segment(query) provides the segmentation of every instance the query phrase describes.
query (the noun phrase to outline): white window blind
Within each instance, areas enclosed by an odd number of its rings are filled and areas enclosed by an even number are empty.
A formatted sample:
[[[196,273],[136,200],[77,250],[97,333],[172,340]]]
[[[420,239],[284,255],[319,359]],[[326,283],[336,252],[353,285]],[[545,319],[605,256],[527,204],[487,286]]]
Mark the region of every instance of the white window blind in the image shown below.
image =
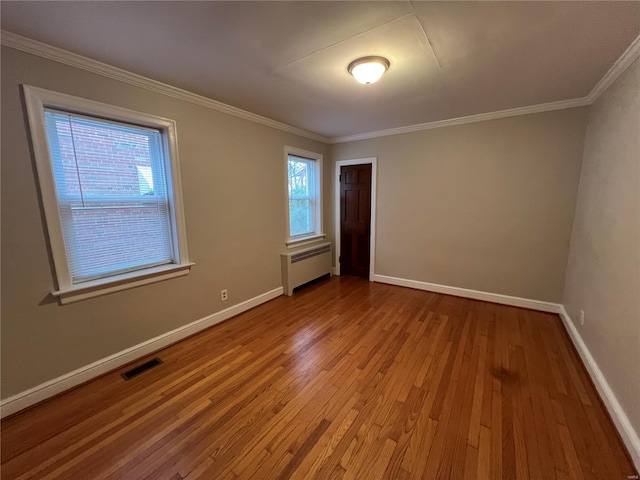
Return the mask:
[[[164,157],[162,133],[158,130],[45,108],[45,124],[68,263],[73,284],[175,262],[171,216]]]
[[[316,167],[317,161],[289,154],[287,163],[288,168],[289,225],[291,238],[309,235],[319,232],[318,221],[319,223],[317,204],[318,200],[318,187]]]

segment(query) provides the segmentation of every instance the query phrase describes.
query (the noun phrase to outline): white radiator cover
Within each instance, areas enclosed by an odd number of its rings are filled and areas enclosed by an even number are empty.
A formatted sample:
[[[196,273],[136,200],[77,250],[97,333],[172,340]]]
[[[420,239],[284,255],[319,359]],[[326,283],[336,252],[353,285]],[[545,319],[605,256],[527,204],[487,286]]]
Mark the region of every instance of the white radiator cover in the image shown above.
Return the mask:
[[[289,296],[293,295],[293,290],[297,287],[327,274],[331,274],[332,264],[332,252],[331,243],[327,242],[309,247],[281,254],[281,258],[282,278],[285,295]]]

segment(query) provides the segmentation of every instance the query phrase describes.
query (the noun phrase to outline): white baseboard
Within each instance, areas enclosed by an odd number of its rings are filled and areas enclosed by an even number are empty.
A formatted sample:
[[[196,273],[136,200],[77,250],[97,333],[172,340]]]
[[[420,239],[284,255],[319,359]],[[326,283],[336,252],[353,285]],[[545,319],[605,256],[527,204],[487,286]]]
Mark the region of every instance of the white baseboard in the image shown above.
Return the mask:
[[[117,368],[221,322],[250,309],[284,294],[282,286],[220,311],[195,321],[90,364],[0,401],[0,418],[10,415],[78,385]]]
[[[635,468],[640,470],[640,439],[597,364],[565,309],[563,305],[559,304],[472,290],[382,275],[372,274],[373,281],[473,299],[559,314],[568,333],[581,358],[621,437],[632,458]]]
[[[621,437],[631,456],[636,469],[640,470],[640,439],[638,435],[609,385],[604,375],[598,366],[583,340],[575,325],[563,306],[561,306],[560,316],[569,335],[574,345],[587,369],[592,380]]]
[[[372,281],[417,289],[433,292],[467,298],[530,309],[553,313],[560,313],[562,305],[553,303],[536,300],[479,291],[462,288],[405,279],[376,274],[372,274]]]

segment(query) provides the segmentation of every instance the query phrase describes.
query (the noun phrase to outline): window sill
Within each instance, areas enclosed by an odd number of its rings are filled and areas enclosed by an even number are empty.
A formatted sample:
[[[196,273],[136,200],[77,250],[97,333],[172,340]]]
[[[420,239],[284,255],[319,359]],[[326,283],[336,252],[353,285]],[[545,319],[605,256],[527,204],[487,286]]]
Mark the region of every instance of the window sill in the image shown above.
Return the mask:
[[[326,234],[320,234],[318,235],[313,235],[287,241],[286,245],[288,249],[294,248],[310,244],[325,239]]]
[[[83,283],[64,289],[51,292],[54,296],[58,297],[61,304],[67,304],[119,291],[187,275],[194,263],[187,263],[180,265],[171,264],[128,273]]]

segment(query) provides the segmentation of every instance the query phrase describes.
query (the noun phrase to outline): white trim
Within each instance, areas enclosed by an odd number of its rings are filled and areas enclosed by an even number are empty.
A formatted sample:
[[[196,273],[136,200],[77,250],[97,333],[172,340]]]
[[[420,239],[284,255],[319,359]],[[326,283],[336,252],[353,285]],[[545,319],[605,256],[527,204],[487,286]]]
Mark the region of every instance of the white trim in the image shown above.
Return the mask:
[[[51,248],[58,288],[62,289],[67,288],[72,284],[64,244],[64,236],[62,224],[60,220],[60,208],[55,188],[55,181],[51,164],[43,109],[45,105],[42,93],[39,89],[24,85],[23,88],[33,147],[37,170],[38,180],[49,237],[49,243]]]
[[[460,288],[381,275],[374,275],[373,281],[389,284],[479,300],[559,314],[562,321],[592,380],[626,447],[630,454],[636,469],[640,470],[640,438],[601,371],[563,305],[535,300]]]
[[[370,248],[369,281],[374,281],[375,263],[376,215],[377,209],[377,157],[362,158],[345,160],[339,160],[335,162],[334,204],[335,240],[335,275],[340,275],[340,264],[339,260],[341,251],[340,236],[340,167],[344,166],[368,164],[372,164],[371,181],[371,201]]]
[[[640,34],[622,54],[594,87],[587,96],[583,97],[521,107],[499,111],[489,112],[474,115],[455,118],[371,132],[330,138],[330,144],[342,143],[419,131],[498,119],[545,112],[591,105],[596,101],[599,97],[640,55]]]
[[[640,54],[640,36],[637,37],[596,85],[587,96],[583,97],[521,107],[516,108],[413,125],[364,133],[330,138],[292,126],[180,89],[74,53],[6,31],[1,30],[1,44],[11,48],[52,60],[175,98],[207,108],[327,144],[335,144],[444,127],[563,109],[591,105],[631,64]]]
[[[594,103],[600,96],[640,55],[640,34],[630,45],[616,61],[613,65],[591,91],[587,97],[589,100],[589,104]]]
[[[589,105],[590,103],[587,97],[579,98],[516,108],[461,117],[436,121],[377,131],[338,137],[334,137],[330,139],[330,144],[342,143],[407,133],[445,127],[498,119],[564,109],[579,107]]]
[[[329,139],[320,135],[267,118],[193,93],[98,61],[22,36],[2,30],[1,35],[1,43],[8,47],[55,61],[139,87],[200,106],[280,130],[324,143],[328,143]]]
[[[575,325],[562,305],[559,314],[570,337],[583,362],[586,367],[593,382],[625,445],[631,456],[636,469],[640,470],[640,437],[633,427],[627,416],[599,367],[582,338]]]
[[[176,122],[172,120],[65,94],[26,85],[22,85],[25,99],[44,210],[58,287],[52,294],[60,297],[63,304],[171,278],[189,273],[191,264],[188,258],[186,231],[180,182],[180,171],[177,144]],[[128,274],[108,276],[98,281],[74,284],[70,273],[52,164],[46,130],[44,112],[44,108],[55,108],[145,127],[152,127],[162,132],[164,166],[166,171],[168,200],[172,214],[170,219],[173,236],[173,250],[172,255],[174,262],[169,267],[165,266],[152,269],[137,270]],[[167,271],[173,269],[172,273]]]
[[[53,296],[59,297],[60,304],[67,304],[120,291],[187,275],[194,263],[189,263],[182,265],[170,264],[143,270],[139,270],[120,275],[108,277],[93,281],[80,283],[64,290],[60,290],[51,292]]]
[[[282,295],[283,286],[272,290],[188,324],[92,363],[5,399],[0,402],[0,418],[10,415],[44,400],[88,381],[163,348],[248,310]]]
[[[323,222],[323,155],[318,153],[286,145],[284,147],[285,187],[286,236],[285,244],[288,248],[292,248],[312,242],[325,237]],[[315,161],[315,185],[317,196],[315,208],[316,219],[317,219],[314,232],[303,236],[293,237],[290,236],[290,220],[289,203],[288,180],[288,157],[291,155],[300,157],[306,159]]]
[[[549,302],[480,291],[425,282],[375,274],[372,281],[439,293],[495,303],[553,313],[560,313],[562,305]]]
[[[52,60],[81,69],[207,108],[327,144],[334,144],[438,128],[543,112],[591,105],[640,54],[640,36],[637,37],[595,86],[587,96],[583,97],[521,107],[499,111],[485,113],[371,132],[330,138],[292,126],[180,89],[74,53],[6,31],[1,30],[0,43],[11,48]]]
[[[319,235],[314,235],[287,242],[286,243],[287,248],[290,249],[297,248],[303,246],[312,244],[325,239],[327,234],[321,234]]]

